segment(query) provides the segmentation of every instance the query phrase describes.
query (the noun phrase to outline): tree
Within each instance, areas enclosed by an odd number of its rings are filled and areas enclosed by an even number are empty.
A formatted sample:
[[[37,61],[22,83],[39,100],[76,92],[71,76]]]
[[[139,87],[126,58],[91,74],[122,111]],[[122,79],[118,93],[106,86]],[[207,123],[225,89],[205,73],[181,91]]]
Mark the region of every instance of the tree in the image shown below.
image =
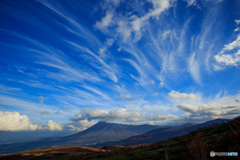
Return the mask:
[[[192,138],[191,142],[187,145],[189,157],[190,156],[193,158],[191,159],[198,160],[207,160],[208,155],[209,153],[207,144],[206,140],[208,140],[204,137],[203,133],[199,132],[197,132]]]

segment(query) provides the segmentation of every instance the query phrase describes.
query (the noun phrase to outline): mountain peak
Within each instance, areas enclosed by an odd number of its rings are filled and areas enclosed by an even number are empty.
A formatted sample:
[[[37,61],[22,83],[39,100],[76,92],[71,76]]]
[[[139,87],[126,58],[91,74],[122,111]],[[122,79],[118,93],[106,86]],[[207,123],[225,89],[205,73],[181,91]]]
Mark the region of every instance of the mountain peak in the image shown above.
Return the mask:
[[[113,140],[125,137],[125,138],[128,137],[135,135],[141,134],[151,130],[154,129],[158,128],[157,126],[153,126],[149,125],[150,126],[143,125],[145,126],[139,125],[132,125],[122,124],[112,123],[104,121],[99,121],[94,125],[83,131],[75,134],[72,136],[80,138],[81,137],[85,137],[85,138],[89,136],[94,137],[92,136],[99,137],[115,137],[111,139]]]

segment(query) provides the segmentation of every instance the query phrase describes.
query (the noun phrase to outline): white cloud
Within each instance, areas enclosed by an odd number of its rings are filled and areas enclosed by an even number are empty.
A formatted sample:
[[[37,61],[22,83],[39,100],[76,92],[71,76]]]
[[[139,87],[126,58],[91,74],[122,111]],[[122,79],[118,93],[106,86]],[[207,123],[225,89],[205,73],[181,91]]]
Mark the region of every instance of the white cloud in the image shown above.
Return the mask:
[[[82,129],[78,128],[71,124],[70,124],[66,126],[68,130],[73,131],[77,130],[81,130]]]
[[[215,60],[219,63],[225,66],[238,66],[240,62],[240,51],[239,49],[236,53],[232,54],[221,54],[215,55]],[[222,68],[216,68],[216,70],[220,69]]]
[[[240,28],[238,27],[233,31],[235,32],[240,31]]]
[[[121,92],[120,96],[121,98],[125,98],[129,99],[133,97],[129,94],[122,94]]]
[[[189,122],[194,122],[199,123],[210,120],[219,118],[226,119],[231,119],[236,117],[239,116],[240,110],[240,104],[238,101],[239,97],[240,99],[240,95],[239,93],[235,95],[226,95],[226,92],[222,93],[223,92],[219,92],[217,95],[213,96],[208,96],[208,98],[206,98],[200,97],[201,101],[190,101],[186,103],[185,102],[178,104],[176,104],[176,109],[179,109],[185,112],[179,117],[179,121],[181,121],[185,123],[191,121]]]
[[[145,15],[143,19],[147,19],[151,17],[153,17],[158,18],[158,17],[162,12],[170,7],[170,1],[168,0],[148,0],[153,3],[153,8],[150,12]]]
[[[238,35],[236,40],[224,46],[224,48],[218,53],[219,54],[214,56],[215,59],[221,66],[213,68],[216,70],[224,69],[225,66],[238,66],[240,62],[240,35]],[[229,51],[234,51],[236,52],[231,52]],[[235,51],[236,50],[238,51]]]
[[[135,31],[140,31],[141,27],[142,27],[142,23],[143,23],[141,19],[137,17],[136,16],[134,21],[132,21],[132,29]]]
[[[45,99],[48,99],[48,97],[41,96],[39,97],[40,101],[40,104],[43,104]]]
[[[95,124],[95,122],[89,121],[86,119],[82,120],[80,120],[77,122],[77,126],[82,130],[84,130],[90,127]]]
[[[157,114],[157,113],[146,115],[136,111],[126,110],[128,109],[121,108],[114,110],[93,110],[89,108],[86,108],[82,109],[80,114],[73,116],[70,120],[74,122],[80,122],[84,120],[84,123],[91,121],[103,121],[119,123],[134,124],[159,124],[170,123],[178,119],[178,117],[173,115],[161,113],[162,114]],[[145,106],[145,108],[149,107],[150,106]]]
[[[166,31],[162,33],[162,36],[164,40],[170,35],[172,31],[168,30],[166,30]]]
[[[22,115],[18,112],[7,112],[9,111],[4,112],[0,111],[0,131],[27,131],[42,130],[59,131],[63,130],[63,129],[62,125],[58,123],[51,120],[49,120],[47,124],[32,124],[27,115]]]
[[[182,93],[175,91],[171,91],[168,95],[174,99],[183,99],[196,100],[197,99],[196,95],[192,93],[190,94]]]
[[[71,118],[71,120],[75,121],[87,119],[90,120],[99,119],[106,120],[106,121],[110,119],[114,120],[115,119],[120,119],[131,118],[130,115],[134,116],[132,117],[138,116],[138,114],[128,112],[126,109],[122,109],[122,108],[115,110],[93,110],[89,108],[83,108],[85,109],[81,109],[81,116],[77,115]]]
[[[143,106],[142,109],[143,111],[154,112],[154,113],[158,111],[163,112],[171,110],[172,109],[168,106],[160,105],[154,104],[156,105],[147,105],[147,104]],[[157,94],[154,96],[158,96],[158,92]]]
[[[86,129],[92,126],[98,122],[96,121],[90,121],[86,119],[82,119],[84,120],[73,121],[70,123],[68,123],[63,125],[63,128],[69,130],[74,131],[78,130],[76,131],[81,131]]]
[[[100,30],[104,32],[105,28],[106,29],[111,25],[113,17],[113,12],[106,13],[106,16],[102,18],[102,20],[97,22],[96,25],[96,27]]]
[[[219,94],[214,97],[215,98],[211,98],[204,103],[204,102],[190,103],[185,103],[177,105],[177,108],[182,110],[186,112],[180,117],[183,121],[202,122],[213,119],[221,118],[230,119],[239,116],[240,110],[240,104],[236,101],[240,96],[240,94],[229,96],[220,96]]]
[[[105,33],[109,34],[108,30],[109,26],[112,26],[111,30],[114,32],[118,33],[122,38],[123,42],[125,42],[132,33],[133,31],[134,35],[134,40],[135,42],[139,40],[140,40],[142,35],[141,30],[148,21],[150,18],[154,18],[158,19],[159,15],[164,11],[170,7],[170,1],[168,0],[149,0],[147,1],[153,4],[152,10],[151,8],[147,13],[143,15],[138,17],[138,16],[132,14],[131,12],[125,13],[125,15],[117,16],[113,18],[114,12],[113,12],[115,8],[113,9],[111,5],[108,4],[109,7],[105,7],[106,11],[106,16],[101,19],[101,21],[96,22],[95,26],[100,30]],[[119,2],[120,1],[116,1],[116,3],[115,7],[118,6]],[[115,33],[109,33],[111,34],[116,36]]]
[[[198,106],[189,104],[181,104],[177,106],[179,108],[187,112],[193,113],[191,112],[197,112],[198,110]]]
[[[153,5],[153,9],[152,9],[147,13],[143,16],[141,17],[133,17],[133,21],[131,22],[133,31],[137,32],[141,30],[141,29],[144,25],[146,21],[147,21],[151,18],[155,18],[158,19],[159,15],[165,10],[169,8],[170,6],[169,0],[149,0]]]
[[[38,125],[35,125],[30,122],[29,118],[25,115],[21,115],[17,112],[4,112],[0,111],[0,131],[13,131],[30,130],[34,130],[38,129]]]
[[[237,25],[240,24],[240,20],[235,20],[235,21]]]
[[[218,103],[210,103],[208,104],[201,104],[197,105],[185,104],[181,104],[177,106],[180,109],[189,113],[192,113],[190,114],[192,117],[196,117],[205,116],[211,118],[216,116],[221,117],[228,116],[232,116],[232,118],[236,117],[239,113],[240,109],[240,104],[236,104],[230,105],[232,104],[226,105]]]
[[[227,51],[231,51],[232,50],[240,47],[240,34],[238,35],[236,40],[226,45],[224,45],[224,47],[220,53],[222,54],[223,53]]]
[[[119,21],[118,23],[117,32],[120,36],[121,38],[122,36],[123,41],[126,42],[128,38],[129,36],[130,38],[131,33],[131,29],[129,27],[128,22],[123,21]]]
[[[45,127],[45,129],[52,131],[61,131],[63,129],[62,126],[58,123],[51,120],[49,120]]]

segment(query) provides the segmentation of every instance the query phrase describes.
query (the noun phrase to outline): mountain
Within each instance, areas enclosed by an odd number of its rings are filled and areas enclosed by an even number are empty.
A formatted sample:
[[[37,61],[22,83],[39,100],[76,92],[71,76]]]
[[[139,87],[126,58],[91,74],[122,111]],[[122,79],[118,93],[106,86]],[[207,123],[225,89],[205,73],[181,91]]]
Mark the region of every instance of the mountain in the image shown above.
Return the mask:
[[[92,146],[98,143],[105,142],[111,140],[109,141],[115,140],[113,141],[125,139],[129,137],[137,135],[142,134],[151,130],[158,128],[158,126],[146,125],[131,125],[121,124],[102,122],[98,122],[98,123],[91,127],[81,132],[69,136],[53,139],[61,143],[59,145],[65,144],[63,145],[71,145]]]
[[[171,127],[161,128],[155,129],[140,135],[134,136],[131,137],[120,141],[116,141],[101,143],[96,145],[95,147],[101,147],[107,145],[120,145],[124,146],[135,145],[141,144],[154,143],[174,137],[179,136],[181,136],[197,129],[213,125],[214,124],[220,124],[228,122],[230,120],[224,119],[216,119],[214,120],[208,121],[204,123],[200,124],[191,125],[187,124],[188,125],[183,125],[175,127]]]
[[[103,139],[99,141],[104,141],[107,139],[112,139],[116,140],[121,139],[132,136],[133,135],[138,135],[154,129],[158,128],[158,126],[146,125],[129,125],[112,123],[102,122],[98,122],[97,124],[91,127],[86,130],[76,134],[67,137],[65,138],[76,139],[82,139],[82,138],[86,139],[98,137],[96,138],[100,139],[99,138]],[[93,142],[96,143],[96,141]]]
[[[125,139],[129,137],[139,135],[154,129],[158,128],[158,126],[146,125],[131,125],[121,124],[102,122],[100,122],[83,131],[69,136],[54,138],[47,138],[38,140],[23,142],[7,144],[1,144],[0,147],[0,154],[13,153],[17,152],[30,150],[38,148],[50,147],[55,146],[93,146],[97,144],[98,143],[102,143],[108,141],[116,141]]]

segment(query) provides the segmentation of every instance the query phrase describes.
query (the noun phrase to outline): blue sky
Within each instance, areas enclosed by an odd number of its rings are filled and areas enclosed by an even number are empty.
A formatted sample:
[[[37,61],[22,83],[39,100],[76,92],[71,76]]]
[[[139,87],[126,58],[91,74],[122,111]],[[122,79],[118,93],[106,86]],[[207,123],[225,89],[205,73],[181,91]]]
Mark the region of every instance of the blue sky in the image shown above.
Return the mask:
[[[128,1],[124,0],[78,1],[45,0],[28,1],[12,0],[14,1],[0,0],[0,7],[0,102],[0,130],[81,130],[90,126],[99,121],[103,121],[132,124],[142,124],[146,123],[156,125],[175,124],[189,122],[200,122],[217,118],[233,118],[239,115],[240,109],[240,75],[239,65],[240,61],[240,1],[234,0],[136,0]]]

